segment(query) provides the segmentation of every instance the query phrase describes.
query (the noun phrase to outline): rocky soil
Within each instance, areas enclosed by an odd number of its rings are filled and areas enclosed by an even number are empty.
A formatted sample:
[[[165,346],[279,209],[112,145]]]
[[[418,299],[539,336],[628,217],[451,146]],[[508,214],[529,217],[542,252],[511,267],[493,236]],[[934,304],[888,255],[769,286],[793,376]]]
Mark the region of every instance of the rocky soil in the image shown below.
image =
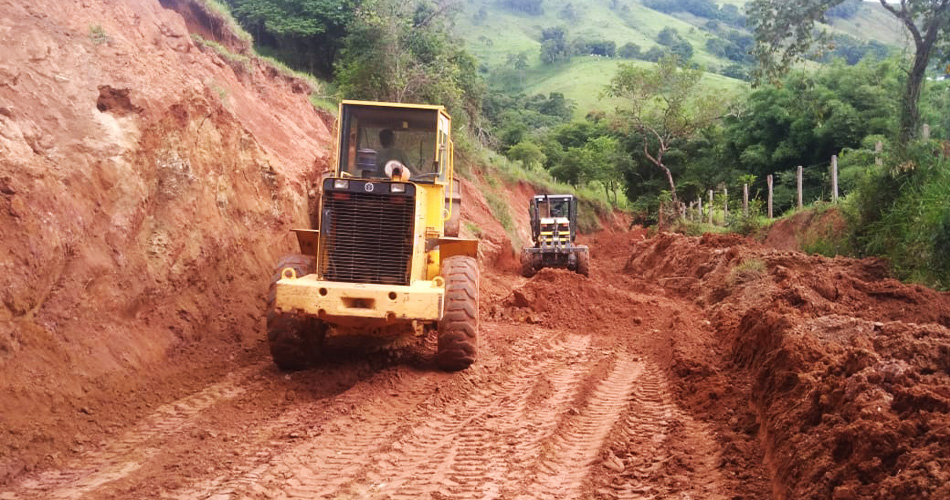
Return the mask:
[[[593,249],[591,277],[545,269],[529,280],[520,277],[513,247],[527,239],[527,201],[535,192],[525,183],[506,188],[513,230],[505,229],[489,209],[483,173],[474,165],[463,185],[463,235],[481,236],[481,351],[477,365],[458,374],[435,370],[432,337],[392,351],[333,348],[316,368],[293,373],[278,372],[268,357],[263,330],[264,297],[273,262],[296,247],[288,228],[308,225],[314,181],[326,167],[331,141],[326,121],[308,102],[306,85],[249,56],[248,47],[198,2],[187,0],[0,1],[0,347],[0,498],[600,498],[821,499],[950,498],[950,295],[894,281],[882,261],[819,258],[787,250],[794,237],[773,236],[772,248],[738,236],[655,236],[606,221],[604,231],[582,238]],[[191,35],[214,39],[245,59],[224,56]]]

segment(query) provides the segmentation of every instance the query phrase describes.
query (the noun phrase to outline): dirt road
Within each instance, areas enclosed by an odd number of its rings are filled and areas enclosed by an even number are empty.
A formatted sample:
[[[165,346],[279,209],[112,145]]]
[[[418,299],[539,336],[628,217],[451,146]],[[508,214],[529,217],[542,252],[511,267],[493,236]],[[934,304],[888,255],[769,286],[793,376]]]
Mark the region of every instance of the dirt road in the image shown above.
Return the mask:
[[[701,311],[685,301],[632,291],[617,281],[624,262],[621,252],[609,259],[609,253],[597,263],[591,279],[560,271],[544,271],[528,282],[512,274],[490,275],[483,294],[480,360],[472,369],[456,374],[441,373],[431,367],[432,338],[392,353],[355,353],[349,349],[332,351],[323,367],[291,374],[279,373],[265,357],[208,383],[203,390],[158,408],[130,428],[75,452],[60,468],[26,476],[12,484],[0,498],[392,498],[474,499],[479,498],[705,498],[761,497],[768,487],[756,465],[736,470],[723,460],[714,429],[677,404],[669,375],[671,330],[699,331],[710,328]]]

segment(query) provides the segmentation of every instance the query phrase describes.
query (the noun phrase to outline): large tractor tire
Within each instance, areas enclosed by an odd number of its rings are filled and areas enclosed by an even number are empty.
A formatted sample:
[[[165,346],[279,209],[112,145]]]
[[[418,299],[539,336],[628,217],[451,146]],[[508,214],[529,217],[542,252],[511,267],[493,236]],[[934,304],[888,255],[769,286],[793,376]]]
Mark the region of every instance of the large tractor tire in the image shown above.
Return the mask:
[[[269,347],[275,364],[282,370],[289,371],[302,369],[313,363],[318,357],[322,349],[326,331],[326,325],[318,319],[280,312],[275,309],[276,283],[281,277],[282,270],[289,267],[294,269],[298,277],[315,272],[315,262],[313,257],[294,254],[282,257],[278,262],[269,289],[266,320]]]
[[[585,249],[584,250],[577,252],[577,267],[576,272],[584,276],[589,276],[590,261],[590,257],[589,250]]]
[[[534,254],[527,251],[527,249],[523,249],[521,256],[522,276],[528,278],[532,277],[537,273],[538,269],[535,262]]]
[[[466,369],[475,361],[477,353],[477,345],[479,308],[479,274],[476,259],[466,256],[451,256],[442,262],[442,276],[445,281],[445,291],[443,316],[439,323],[437,362],[441,369],[448,371],[456,371]]]

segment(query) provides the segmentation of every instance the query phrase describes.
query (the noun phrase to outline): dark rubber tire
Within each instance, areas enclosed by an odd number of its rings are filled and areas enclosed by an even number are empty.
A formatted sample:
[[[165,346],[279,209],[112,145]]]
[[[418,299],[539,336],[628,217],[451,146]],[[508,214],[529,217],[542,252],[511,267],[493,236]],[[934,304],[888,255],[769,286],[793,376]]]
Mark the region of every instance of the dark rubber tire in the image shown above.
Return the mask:
[[[294,269],[298,276],[303,276],[314,272],[315,262],[313,257],[295,254],[282,257],[278,262],[269,288],[266,319],[268,343],[273,360],[280,370],[290,371],[303,369],[315,362],[322,349],[327,327],[318,319],[280,312],[275,309],[276,283],[281,277],[282,270],[289,267]]]
[[[584,276],[589,276],[590,262],[590,255],[588,250],[584,250],[577,253],[577,265],[576,272]]]
[[[440,368],[447,371],[456,371],[468,368],[476,360],[478,345],[477,341],[479,325],[479,273],[476,259],[466,256],[452,256],[442,262],[442,276],[445,280],[445,290],[443,314],[438,327],[438,343],[437,362]]]
[[[533,255],[524,248],[521,255],[521,264],[522,268],[521,272],[524,277],[528,278],[532,277],[536,274],[538,270],[535,265]]]

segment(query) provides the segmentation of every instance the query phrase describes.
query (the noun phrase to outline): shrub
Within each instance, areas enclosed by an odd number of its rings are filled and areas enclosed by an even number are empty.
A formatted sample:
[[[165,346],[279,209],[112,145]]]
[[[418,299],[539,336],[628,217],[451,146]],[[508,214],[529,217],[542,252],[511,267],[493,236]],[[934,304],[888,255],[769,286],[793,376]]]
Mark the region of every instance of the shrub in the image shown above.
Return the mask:
[[[886,161],[887,169],[869,167],[856,192],[851,217],[855,228],[854,243],[862,254],[886,257],[890,260],[899,278],[922,283],[941,289],[950,289],[950,196],[950,159],[939,154],[935,144],[929,141],[920,141],[907,146],[906,155],[900,160],[890,159]]]
[[[751,258],[745,259],[731,269],[728,279],[729,285],[734,285],[759,279],[763,277],[767,274],[767,268],[765,262],[760,259]]]

